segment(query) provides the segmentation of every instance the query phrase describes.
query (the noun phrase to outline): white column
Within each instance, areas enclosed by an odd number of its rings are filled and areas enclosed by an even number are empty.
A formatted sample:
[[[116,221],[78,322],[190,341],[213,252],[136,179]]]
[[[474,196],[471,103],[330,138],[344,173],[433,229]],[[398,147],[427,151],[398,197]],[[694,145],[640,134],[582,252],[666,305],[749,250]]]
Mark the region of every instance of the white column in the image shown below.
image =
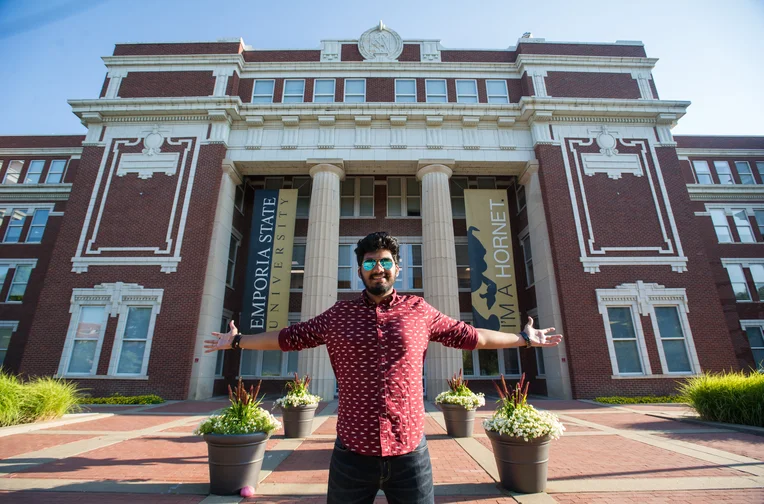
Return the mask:
[[[204,353],[203,342],[211,337],[211,332],[219,330],[226,286],[225,284],[234,207],[235,189],[242,181],[234,166],[233,161],[227,159],[222,162],[222,178],[216,207],[203,288],[201,307],[194,349],[194,354],[188,393],[188,399],[197,400],[212,397],[213,391],[216,357],[215,353]]]
[[[449,316],[459,320],[459,300],[452,212],[449,185],[449,179],[453,171],[443,164],[420,161],[417,177],[422,183],[422,213],[424,297],[434,308]],[[428,399],[433,400],[437,394],[447,387],[446,380],[462,367],[461,351],[443,346],[439,343],[433,343],[428,346],[426,379]]]
[[[545,327],[555,327],[559,332],[563,327],[553,261],[538,172],[539,164],[537,160],[529,161],[519,180],[525,186],[528,227],[533,258],[533,267],[538,316]],[[543,352],[546,375],[547,393],[550,398],[563,399],[572,399],[572,394],[565,340],[561,344],[552,348],[544,348]]]
[[[337,301],[338,256],[340,209],[340,182],[344,177],[344,169],[340,166],[324,162],[313,166],[310,170],[312,181],[308,231],[306,243],[305,268],[301,312],[301,319],[306,320],[316,316],[330,308]],[[308,373],[311,377],[311,392],[327,400],[334,399],[335,379],[326,348],[323,344],[317,348],[301,351],[298,360],[298,373],[302,376]]]

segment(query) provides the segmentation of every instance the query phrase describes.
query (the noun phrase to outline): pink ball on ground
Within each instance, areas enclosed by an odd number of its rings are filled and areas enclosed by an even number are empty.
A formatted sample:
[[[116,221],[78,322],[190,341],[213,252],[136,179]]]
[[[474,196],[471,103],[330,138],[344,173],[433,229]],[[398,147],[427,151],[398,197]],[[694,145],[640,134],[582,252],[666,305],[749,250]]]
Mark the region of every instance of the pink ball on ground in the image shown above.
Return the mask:
[[[251,486],[244,486],[240,491],[240,496],[243,497],[250,497],[254,496],[255,492],[255,489]]]

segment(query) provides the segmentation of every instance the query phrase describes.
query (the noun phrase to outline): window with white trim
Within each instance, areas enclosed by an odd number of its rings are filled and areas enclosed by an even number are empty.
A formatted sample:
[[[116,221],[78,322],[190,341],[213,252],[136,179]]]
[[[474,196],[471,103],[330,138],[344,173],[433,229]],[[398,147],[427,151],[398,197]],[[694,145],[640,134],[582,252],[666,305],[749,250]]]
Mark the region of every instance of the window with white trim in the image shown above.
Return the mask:
[[[347,177],[341,183],[340,194],[340,216],[345,217],[374,217],[374,177]]]
[[[421,186],[419,181],[414,177],[387,177],[387,217],[413,216],[421,217]]]
[[[241,376],[250,377],[283,377],[292,376],[297,372],[298,360],[298,352],[283,352],[279,350],[269,350],[265,351],[253,350],[241,350],[240,373]],[[300,321],[300,314],[296,312],[290,312],[288,315],[288,324],[291,325]]]
[[[476,80],[470,79],[456,79],[456,83],[457,103],[478,103],[478,99],[477,84]]]
[[[742,264],[725,264],[734,294],[737,301],[751,301],[751,297],[743,269]]]
[[[418,291],[423,289],[422,244],[402,244],[400,246],[400,271],[395,283],[395,288],[400,291]]]
[[[755,220],[756,220],[760,235],[764,236],[764,209],[761,210],[755,209],[752,211],[754,212]]]
[[[304,280],[305,256],[306,246],[304,243],[293,243],[293,252],[291,264],[290,290],[302,291]]]
[[[163,295],[163,289],[144,289],[141,285],[117,282],[97,285],[93,288],[73,288],[70,322],[58,370],[58,376],[89,376],[96,375],[103,341],[109,317],[117,317],[117,327],[108,367],[107,375],[117,377],[127,376],[134,377],[146,377],[147,373],[156,318],[160,311]]]
[[[244,192],[244,188],[243,183],[235,186],[234,206],[239,213],[243,214]]]
[[[500,103],[505,104],[509,103],[508,89],[506,80],[489,80],[486,80],[487,99],[489,103]]]
[[[764,161],[757,161],[756,164],[757,170],[759,174],[760,178],[760,179],[764,181]]]
[[[609,330],[617,366],[614,370],[614,374],[643,374],[643,366],[638,346],[638,340],[634,322],[634,314],[630,306],[623,306],[621,307],[613,306],[607,308],[607,318],[606,323]]]
[[[471,290],[471,282],[470,269],[468,245],[465,243],[455,243],[455,252],[457,272],[458,289],[462,289]]]
[[[450,195],[452,210],[452,217],[461,218],[466,216],[466,210],[464,190],[469,188],[469,182],[467,177],[452,177],[449,180]]]
[[[357,275],[357,259],[354,250],[353,244],[339,244],[338,279],[337,290],[361,290],[363,287],[361,282]]]
[[[764,264],[750,264],[749,267],[754,284],[754,288],[758,295],[760,302],[764,302]]]
[[[518,213],[525,209],[526,205],[526,201],[525,186],[519,183],[515,185],[516,195],[517,209]]]
[[[755,239],[752,228],[745,209],[737,209],[733,208],[732,211],[733,220],[736,226],[739,237],[741,243],[755,243]]]
[[[462,350],[462,367],[464,376],[471,377],[498,377],[499,375],[512,376],[519,376],[521,373],[521,368],[519,347],[496,350],[488,349]],[[461,320],[471,325],[473,320],[473,313],[460,313]]]
[[[223,370],[225,359],[225,355],[228,350],[218,350],[216,354],[215,377],[223,377]],[[226,333],[230,330],[229,327],[230,319],[231,321],[233,313],[229,310],[224,309],[221,319],[221,325],[219,331],[221,333]]]
[[[528,234],[521,239],[521,246],[523,251],[525,270],[527,282],[527,287],[530,287],[535,284],[535,278],[533,268],[533,261],[530,237]]]
[[[698,184],[714,184],[709,167],[707,162],[702,160],[696,160],[692,162],[695,171],[696,179]]]
[[[18,184],[21,172],[23,165],[23,161],[17,160],[11,160],[8,165],[3,181],[3,184]]]
[[[417,101],[416,84],[416,79],[395,79],[395,101],[399,103],[413,103]]]
[[[275,79],[258,79],[254,80],[252,103],[273,103],[273,99],[275,84]]]
[[[735,166],[742,185],[751,185],[756,184],[751,168],[748,162],[742,161],[735,161]]]
[[[6,357],[12,335],[17,329],[18,325],[18,321],[0,321],[0,368],[2,367],[5,357]]]
[[[21,235],[27,215],[29,209],[23,208],[17,208],[13,209],[9,209],[8,212],[10,219],[3,241],[5,243],[17,243],[20,241]]]
[[[33,266],[29,265],[16,265],[7,298],[7,302],[22,302],[26,288],[30,278]]]
[[[687,344],[680,317],[679,308],[675,306],[654,306],[654,327],[660,342],[658,349],[664,373],[689,373],[693,371],[687,348]]]
[[[46,177],[45,184],[57,184],[62,182],[67,161],[63,160],[53,160],[49,168],[48,173]]]
[[[741,326],[746,333],[753,356],[756,368],[759,372],[764,372],[764,320],[741,320]]]
[[[230,238],[229,253],[228,257],[226,279],[226,286],[230,288],[234,288],[235,272],[238,253],[241,243],[241,235],[239,232],[232,229],[233,232]]]
[[[730,185],[735,184],[728,161],[714,161],[714,166],[721,185]]]
[[[448,101],[446,82],[446,79],[425,79],[426,97],[426,103],[447,103]]]
[[[43,170],[45,162],[42,160],[32,160],[30,164],[24,179],[24,184],[39,184]]]
[[[345,79],[344,102],[349,103],[355,103],[359,102],[362,103],[366,101],[366,83],[365,79]]]
[[[312,188],[312,180],[310,176],[296,176],[292,178],[292,188],[298,190],[298,193],[296,209],[296,217],[301,218],[307,218],[309,215],[311,190]]]
[[[313,102],[318,103],[333,103],[335,100],[335,79],[316,79],[314,82],[314,91]]]
[[[285,79],[282,100],[283,103],[302,103],[304,100],[305,79]]]
[[[725,211],[721,209],[714,209],[709,211],[711,215],[714,228],[719,243],[731,243],[733,242],[727,217]]]
[[[26,239],[26,243],[41,243],[50,213],[50,209],[38,208],[34,212],[30,227]]]

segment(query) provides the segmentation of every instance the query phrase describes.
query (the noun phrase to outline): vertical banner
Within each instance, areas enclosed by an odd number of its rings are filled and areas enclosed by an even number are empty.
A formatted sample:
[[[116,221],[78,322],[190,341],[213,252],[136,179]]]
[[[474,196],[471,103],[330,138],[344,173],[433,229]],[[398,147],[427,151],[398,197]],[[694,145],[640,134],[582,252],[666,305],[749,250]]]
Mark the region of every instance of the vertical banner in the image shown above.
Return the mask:
[[[249,334],[276,330],[288,326],[289,295],[297,200],[297,189],[282,189],[280,190],[256,190],[255,195],[245,289],[240,324],[242,333]]]
[[[473,323],[475,327],[519,334],[522,328],[518,307],[516,283],[507,193],[503,190],[473,190],[464,190],[465,202],[473,313]]]

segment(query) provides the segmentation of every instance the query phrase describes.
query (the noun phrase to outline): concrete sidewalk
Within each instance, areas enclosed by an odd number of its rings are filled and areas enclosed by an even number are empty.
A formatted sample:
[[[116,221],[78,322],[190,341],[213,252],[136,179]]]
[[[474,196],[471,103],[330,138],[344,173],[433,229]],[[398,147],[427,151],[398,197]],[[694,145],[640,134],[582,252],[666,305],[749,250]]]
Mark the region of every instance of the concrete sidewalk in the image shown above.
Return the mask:
[[[547,493],[515,496],[498,488],[496,467],[490,444],[479,421],[493,412],[493,401],[489,405],[479,410],[473,438],[455,439],[447,437],[442,414],[433,404],[427,404],[426,430],[433,466],[436,502],[518,503],[741,503],[764,503],[764,429],[742,432],[725,425],[700,423],[684,405],[604,406],[585,401],[533,400],[537,407],[557,412],[567,427],[564,437],[551,443]],[[270,438],[256,498],[207,496],[208,482],[206,444],[192,433],[201,420],[213,411],[227,405],[227,398],[218,400],[176,402],[150,406],[94,407],[91,412],[68,416],[62,420],[0,429],[0,502],[89,503],[93,502],[220,503],[324,503],[329,464],[336,426],[336,401],[320,404],[312,435],[306,439],[286,439],[280,431]],[[376,502],[387,502],[382,495]]]

